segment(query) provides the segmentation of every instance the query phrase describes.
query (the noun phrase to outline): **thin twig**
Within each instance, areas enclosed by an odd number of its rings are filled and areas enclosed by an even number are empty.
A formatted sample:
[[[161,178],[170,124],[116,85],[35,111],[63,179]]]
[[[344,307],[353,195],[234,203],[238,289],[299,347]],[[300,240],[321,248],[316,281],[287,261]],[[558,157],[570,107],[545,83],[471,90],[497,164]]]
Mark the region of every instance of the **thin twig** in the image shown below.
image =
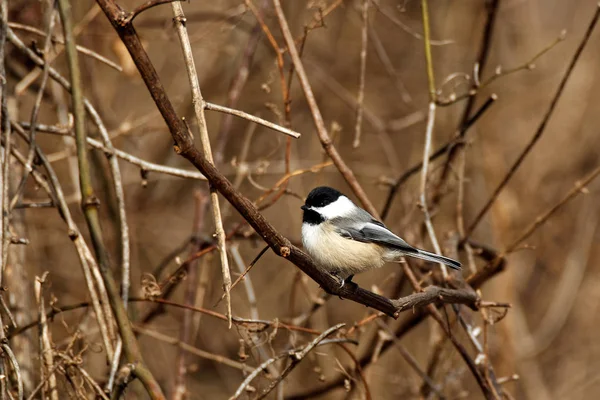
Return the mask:
[[[270,365],[282,358],[291,357],[291,362],[284,370],[257,398],[257,400],[261,399],[267,396],[293,369],[312,349],[322,343],[326,337],[343,327],[345,324],[341,323],[331,327],[318,336],[301,349],[294,349],[278,355],[264,362],[255,369],[241,384],[233,395],[228,399],[231,400],[237,399],[242,394],[244,390],[252,381],[259,374]]]
[[[420,192],[420,205],[424,214],[424,222],[427,229],[428,235],[437,254],[441,254],[441,249],[432,223],[427,200],[427,187],[429,160],[434,127],[435,125],[436,101],[435,80],[431,50],[429,17],[427,0],[421,0],[422,14],[424,34],[424,43],[429,92],[429,107],[425,137],[425,143],[423,153],[423,159],[421,175]],[[448,277],[448,273],[446,265],[439,263],[445,281]]]
[[[153,7],[160,5],[169,3],[183,1],[181,0],[149,0],[135,8],[133,11],[128,14],[123,23],[131,24],[136,17],[143,12]]]
[[[202,96],[191,47],[185,24],[185,18],[181,4],[178,2],[171,2],[173,12],[175,25],[177,31],[185,61],[185,63],[192,94],[192,99],[197,125],[200,132],[200,138],[205,157],[213,165],[213,159],[206,121],[204,111],[205,103]],[[227,313],[230,319],[229,324],[231,328],[231,301],[230,297],[231,283],[231,279],[227,255],[225,235],[220,209],[218,195],[216,190],[211,184],[210,192],[212,211],[218,250],[219,251],[223,281],[223,289],[226,295],[226,301]]]
[[[429,304],[426,308],[428,312],[432,317],[441,327],[465,362],[476,380],[486,399],[494,399],[493,393],[493,389],[484,378],[478,369],[476,364],[464,347],[456,338],[452,333],[450,329],[446,324],[442,316],[433,304]],[[403,263],[403,270],[408,277],[415,291],[422,291],[421,287],[410,267],[407,263]]]
[[[230,108],[207,102],[204,102],[204,109],[228,114],[236,116],[247,120],[264,126],[268,128],[294,138],[299,138],[301,134],[288,128],[281,126],[263,119],[244,112],[236,109]]]
[[[412,103],[412,98],[400,76],[394,67],[377,31],[373,25],[373,23],[369,21],[368,28],[368,35],[373,44],[375,52],[389,75],[392,79],[402,101],[406,104]]]
[[[474,114],[467,122],[456,131],[453,138],[433,152],[429,157],[428,160],[430,162],[449,152],[454,146],[460,146],[464,144],[462,138],[467,130],[478,120],[480,119],[489,108],[497,99],[496,95],[492,94],[486,101]],[[399,176],[391,187],[385,202],[381,215],[383,220],[385,220],[389,213],[393,199],[403,184],[412,176],[422,170],[423,165],[423,161],[421,161],[408,169]]]
[[[400,20],[393,15],[389,11],[382,8],[378,3],[378,1],[372,1],[378,11],[388,19],[395,25],[399,27],[411,36],[418,40],[426,40],[420,33],[415,32]],[[443,46],[455,43],[453,40],[440,40],[430,39],[430,44],[434,46]]]
[[[359,82],[359,86],[357,100],[357,105],[355,127],[355,133],[353,145],[354,148],[358,148],[360,144],[362,129],[363,109],[365,86],[368,39],[368,13],[370,0],[363,0],[361,16],[362,18],[361,41],[360,63]]]
[[[575,183],[572,189],[565,194],[562,199],[546,211],[540,215],[527,227],[507,246],[503,253],[508,254],[515,250],[516,248],[543,224],[555,213],[574,197],[583,192],[585,192],[585,187],[595,179],[600,173],[600,166],[597,167],[583,178]]]
[[[276,326],[290,331],[299,332],[312,335],[317,335],[321,333],[320,331],[313,329],[286,323],[275,320],[258,320],[236,317],[231,318],[233,322],[241,326],[251,326],[257,331],[262,331],[267,328]],[[145,302],[156,303],[183,309],[189,309],[202,314],[227,322],[228,320],[227,316],[221,313],[204,308],[186,305],[162,299],[143,298],[131,297],[130,302]],[[91,302],[81,302],[79,303],[63,306],[54,306],[46,315],[48,320],[61,313],[82,308],[86,308],[90,306]],[[39,319],[32,322],[25,324],[10,332],[6,337],[10,339],[38,325]]]
[[[177,339],[163,334],[159,332],[138,326],[134,326],[133,330],[144,335],[178,347],[182,350],[193,355],[209,360],[246,372],[251,372],[255,369],[245,364],[241,363],[219,355],[214,354],[190,345]]]
[[[13,151],[11,135],[10,118],[8,114],[7,99],[8,95],[7,91],[8,83],[6,79],[5,56],[5,47],[7,36],[8,5],[7,0],[1,0],[0,5],[0,76],[0,110],[0,134],[3,144],[3,152],[1,156],[0,187],[0,211],[3,213],[0,217],[0,286],[4,285],[4,276],[8,262],[8,255],[11,235],[9,228],[11,211],[10,213],[9,185],[11,168],[10,167],[10,155]],[[25,161],[25,168],[30,165]]]
[[[397,348],[401,355],[414,371],[420,376],[423,381],[423,384],[428,386],[432,391],[434,391],[441,400],[445,400],[445,397],[438,386],[433,380],[426,372],[422,370],[417,361],[412,355],[400,342],[394,335],[392,331],[387,324],[380,320],[376,320],[378,325],[384,331],[387,336],[387,338],[393,342],[395,347]]]
[[[40,360],[42,360],[40,367],[42,380],[44,380],[47,375],[48,379],[48,387],[43,392],[49,392],[51,400],[58,400],[57,384],[56,375],[52,371],[54,370],[53,351],[51,343],[50,334],[46,317],[45,305],[45,301],[43,293],[43,287],[49,272],[45,272],[41,278],[36,277],[35,286],[35,294],[38,305],[39,313]],[[41,397],[45,398],[45,395]]]
[[[235,75],[231,82],[227,95],[226,106],[230,108],[236,108],[243,89],[245,86],[250,74],[250,68],[259,43],[261,38],[261,25],[257,22],[250,33],[250,36],[244,49],[242,59]],[[233,120],[233,115],[229,114],[222,119],[218,135],[218,140],[215,147],[214,156],[215,164],[219,166],[223,163],[225,150],[231,131]],[[263,0],[259,12],[262,12],[268,5],[268,0]],[[224,211],[224,215],[228,214]]]
[[[41,72],[39,69],[33,69],[22,79],[15,85],[15,95],[18,96],[22,95],[36,80]],[[73,29],[74,36],[77,37],[96,17],[100,11],[99,7],[93,5]],[[60,55],[62,54],[64,47],[46,55],[46,61],[50,64]],[[43,71],[43,62],[42,64],[38,64],[38,66],[42,66]]]
[[[10,203],[10,209],[14,208],[16,204],[20,201],[31,170],[31,166],[33,162],[35,153],[36,124],[42,100],[48,79],[50,66],[46,59],[50,51],[51,41],[51,33],[54,27],[56,14],[53,1],[47,1],[46,7],[47,33],[45,40],[43,53],[44,57],[44,64],[42,72],[42,77],[41,81],[32,110],[30,119],[31,125],[30,129],[29,148],[27,158],[27,164],[23,171],[23,175],[15,193]]]
[[[122,67],[114,62],[88,48],[78,45],[76,47],[77,51],[81,53],[89,56],[99,61],[120,72],[123,71]],[[19,23],[13,22],[9,22],[8,26],[15,30],[20,30],[31,33],[35,34],[42,37],[47,37],[47,34],[37,28]],[[51,41],[54,43],[65,44],[63,39],[51,36]]]
[[[187,178],[201,180],[206,180],[205,176],[196,171],[185,170],[180,168],[166,166],[150,162],[142,159],[124,151],[114,148],[110,149],[94,138],[86,137],[87,142],[91,147],[102,151],[108,155],[117,157],[134,165],[139,166],[142,171],[147,172],[155,172],[182,178]],[[71,136],[71,130],[51,125],[37,124],[37,131],[54,134]],[[30,126],[28,122],[21,122],[20,125],[26,129]]]
[[[205,211],[209,198],[201,191],[197,189],[194,193],[194,216],[192,226],[192,246],[190,250],[191,255],[200,250],[201,244],[200,237],[204,228],[205,222]],[[183,400],[187,391],[186,384],[187,365],[188,363],[186,355],[181,348],[176,357],[175,375],[171,392],[170,398],[174,400]],[[196,304],[196,293],[198,286],[198,282],[199,274],[197,270],[198,265],[198,261],[192,261],[188,269],[187,285],[184,296],[184,303],[192,306]],[[192,324],[194,314],[192,310],[184,310],[183,320],[179,328],[179,341],[182,343],[193,343]]]
[[[19,400],[23,400],[24,396],[23,379],[22,380],[21,370],[18,361],[8,343],[2,343],[1,346],[3,353],[8,356],[8,358],[12,366],[17,382],[17,397]]]

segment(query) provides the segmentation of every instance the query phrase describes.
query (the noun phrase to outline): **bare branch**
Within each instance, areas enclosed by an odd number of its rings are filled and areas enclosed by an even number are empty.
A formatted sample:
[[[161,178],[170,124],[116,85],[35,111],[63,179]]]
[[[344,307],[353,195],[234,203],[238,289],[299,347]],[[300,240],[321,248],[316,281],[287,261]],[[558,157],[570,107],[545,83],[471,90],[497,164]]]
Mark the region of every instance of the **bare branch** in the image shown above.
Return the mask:
[[[282,126],[273,123],[263,119],[244,112],[242,111],[222,106],[207,102],[204,102],[204,108],[207,110],[215,111],[232,115],[236,116],[261,125],[273,130],[295,138],[300,138],[301,134],[297,132]]]

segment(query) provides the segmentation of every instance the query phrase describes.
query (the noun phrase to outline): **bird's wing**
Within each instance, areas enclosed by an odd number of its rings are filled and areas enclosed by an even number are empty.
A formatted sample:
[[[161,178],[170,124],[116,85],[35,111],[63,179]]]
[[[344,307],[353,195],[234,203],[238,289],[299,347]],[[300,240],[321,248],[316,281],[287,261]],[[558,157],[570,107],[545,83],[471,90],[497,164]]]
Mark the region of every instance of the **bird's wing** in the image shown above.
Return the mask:
[[[336,227],[339,234],[346,238],[362,242],[373,243],[390,246],[396,248],[401,251],[405,251],[411,253],[417,250],[385,227],[382,223],[373,219],[367,222],[359,222],[346,218],[341,218],[334,221]]]

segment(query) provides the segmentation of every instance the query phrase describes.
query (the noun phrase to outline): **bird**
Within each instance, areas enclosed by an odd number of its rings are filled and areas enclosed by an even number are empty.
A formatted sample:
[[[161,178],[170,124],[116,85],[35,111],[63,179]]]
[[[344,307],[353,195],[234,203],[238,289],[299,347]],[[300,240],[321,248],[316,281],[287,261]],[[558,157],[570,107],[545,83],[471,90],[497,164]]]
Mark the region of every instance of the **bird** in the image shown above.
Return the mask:
[[[340,281],[340,287],[351,281],[355,274],[383,266],[387,262],[399,262],[404,255],[432,262],[444,264],[456,270],[461,270],[461,264],[456,260],[413,247],[391,231],[382,223],[365,210],[355,204],[346,196],[336,189],[326,186],[320,186],[311,190],[301,208],[303,212],[302,231],[302,241],[304,248],[317,264]]]

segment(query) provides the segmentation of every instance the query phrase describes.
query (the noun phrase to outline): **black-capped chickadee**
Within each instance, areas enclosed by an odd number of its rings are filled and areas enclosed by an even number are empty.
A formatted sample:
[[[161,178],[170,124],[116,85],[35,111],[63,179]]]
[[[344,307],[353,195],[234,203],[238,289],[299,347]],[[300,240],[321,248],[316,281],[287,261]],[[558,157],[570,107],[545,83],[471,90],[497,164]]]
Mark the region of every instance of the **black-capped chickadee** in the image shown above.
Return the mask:
[[[351,280],[354,274],[382,266],[386,262],[397,262],[405,255],[437,263],[442,263],[456,270],[461,270],[461,264],[455,260],[412,247],[402,239],[393,233],[366,211],[356,205],[347,197],[335,189],[323,186],[313,189],[309,194],[303,207],[302,241],[305,249],[318,264],[327,271],[341,280],[341,287],[346,282]]]

